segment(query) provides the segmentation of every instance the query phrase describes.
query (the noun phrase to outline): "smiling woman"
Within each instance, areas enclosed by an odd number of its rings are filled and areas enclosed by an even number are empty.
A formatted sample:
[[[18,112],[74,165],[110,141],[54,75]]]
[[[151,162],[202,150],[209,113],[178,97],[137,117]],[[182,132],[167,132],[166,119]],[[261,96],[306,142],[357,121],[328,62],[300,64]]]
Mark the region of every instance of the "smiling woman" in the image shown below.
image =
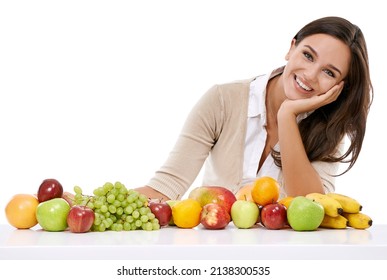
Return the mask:
[[[334,179],[338,172],[340,162],[350,162],[348,170],[354,165],[361,150],[365,131],[367,117],[372,98],[372,86],[369,72],[367,48],[363,34],[359,28],[344,18],[336,17],[324,17],[316,20],[306,25],[296,34],[286,55],[287,64],[265,75],[258,76],[251,79],[214,86],[203,96],[191,112],[173,150],[164,166],[159,169],[146,187],[138,189],[152,198],[175,199],[184,195],[196,177],[205,161],[207,165],[204,175],[203,185],[219,185],[227,187],[235,193],[243,186],[262,176],[274,177],[281,185],[281,197],[304,195],[314,192],[325,193],[335,191]],[[350,144],[347,150],[343,150],[343,140],[347,135],[350,140]]]

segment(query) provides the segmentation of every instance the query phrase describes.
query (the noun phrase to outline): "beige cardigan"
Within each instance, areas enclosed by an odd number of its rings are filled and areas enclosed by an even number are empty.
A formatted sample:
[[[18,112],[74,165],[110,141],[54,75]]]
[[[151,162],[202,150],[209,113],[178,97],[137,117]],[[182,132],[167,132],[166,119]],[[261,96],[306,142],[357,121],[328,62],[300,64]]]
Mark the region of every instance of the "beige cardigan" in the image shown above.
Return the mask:
[[[244,148],[247,125],[247,113],[249,98],[250,82],[254,79],[249,79],[220,85],[216,85],[209,89],[202,97],[190,113],[185,123],[176,143],[167,160],[147,185],[159,191],[172,199],[181,198],[195,180],[201,169],[206,161],[202,186],[223,186],[236,193],[242,185]],[[312,164],[322,178],[326,192],[334,191],[334,177],[328,174],[336,174],[338,169],[338,163],[316,162]],[[283,185],[282,171],[277,179],[281,186],[281,197],[285,196]]]

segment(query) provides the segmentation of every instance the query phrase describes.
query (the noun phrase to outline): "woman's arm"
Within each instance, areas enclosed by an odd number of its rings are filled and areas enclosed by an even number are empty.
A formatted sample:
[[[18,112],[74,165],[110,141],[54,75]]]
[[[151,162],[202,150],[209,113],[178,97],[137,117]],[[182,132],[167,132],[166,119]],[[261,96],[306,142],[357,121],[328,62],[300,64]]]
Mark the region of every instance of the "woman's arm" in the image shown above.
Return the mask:
[[[314,110],[320,107],[335,101],[339,95],[344,83],[340,83],[324,94],[306,99],[292,100],[285,100],[282,104],[277,114],[278,126],[278,132],[281,156],[282,169],[284,178],[284,186],[286,191],[289,196],[305,195],[312,192],[318,192],[323,193],[324,189],[322,181],[319,175],[312,165],[307,156],[305,149],[303,145],[296,118],[298,114]]]
[[[136,188],[135,190],[145,195],[150,199],[159,200],[164,202],[171,199],[169,197],[154,189],[148,186],[144,186],[142,187]]]

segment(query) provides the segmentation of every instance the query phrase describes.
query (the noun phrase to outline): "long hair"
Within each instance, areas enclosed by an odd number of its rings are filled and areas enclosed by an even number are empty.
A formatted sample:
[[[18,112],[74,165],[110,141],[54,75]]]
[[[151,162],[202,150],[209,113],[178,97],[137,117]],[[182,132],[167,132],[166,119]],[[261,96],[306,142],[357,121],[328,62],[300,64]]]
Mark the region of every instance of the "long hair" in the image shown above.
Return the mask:
[[[334,37],[342,41],[350,48],[351,56],[349,71],[344,81],[345,85],[337,100],[316,110],[309,116],[299,123],[299,128],[304,146],[308,157],[310,161],[340,162],[349,163],[348,168],[341,174],[344,174],[352,168],[358,158],[362,145],[365,134],[367,117],[373,98],[373,89],[370,77],[369,65],[367,48],[364,36],[360,28],[347,20],[339,17],[325,17],[314,21],[303,27],[294,37],[297,45],[305,38],[314,34],[326,34]],[[336,152],[339,144],[346,135],[351,142],[347,150],[342,154],[338,155]],[[279,152],[272,150],[272,154],[277,166],[281,166],[281,160]]]

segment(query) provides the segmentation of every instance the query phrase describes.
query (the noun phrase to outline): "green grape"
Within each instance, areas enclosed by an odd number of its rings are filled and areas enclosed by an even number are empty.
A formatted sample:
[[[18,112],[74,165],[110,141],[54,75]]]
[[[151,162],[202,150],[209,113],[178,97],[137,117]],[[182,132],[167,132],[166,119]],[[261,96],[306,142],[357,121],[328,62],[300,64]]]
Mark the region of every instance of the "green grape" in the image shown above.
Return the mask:
[[[109,194],[114,194],[112,195],[117,196],[119,194],[119,190],[114,188],[115,189],[110,190]]]
[[[93,193],[95,196],[103,196],[104,194],[104,192],[102,188],[98,188],[94,190]]]
[[[142,215],[146,215],[151,211],[150,208],[146,207],[143,207],[139,209],[140,214]]]
[[[130,223],[131,223],[135,220],[134,219],[131,215],[128,215],[125,220],[126,221]]]
[[[119,182],[117,181],[116,183],[115,181],[114,188],[119,189],[123,187],[123,185]]]
[[[113,189],[113,187],[114,187],[112,183],[108,182],[104,184],[103,187],[103,188],[105,192],[106,193]]]
[[[140,220],[136,220],[135,223],[136,227],[139,228],[141,227],[142,223],[142,221]]]
[[[104,223],[101,223],[98,227],[98,231],[102,232],[106,230],[106,227]]]
[[[113,194],[109,194],[107,197],[107,202],[109,203],[113,203],[115,200],[115,195]]]
[[[82,202],[83,200],[83,195],[79,193],[76,193],[74,196],[75,201],[78,202]]]
[[[125,199],[121,202],[121,205],[123,208],[127,207],[129,203],[128,203],[126,199]]]
[[[130,204],[130,205],[133,209],[133,210],[137,209],[137,204],[133,202],[133,203]]]
[[[159,230],[160,228],[160,227],[159,223],[151,223],[152,225],[152,230]]]
[[[148,222],[149,219],[147,215],[142,215],[140,218],[141,222],[145,223]]]
[[[149,219],[150,220],[151,220],[155,219],[155,215],[151,212],[149,213],[147,213],[147,215]]]
[[[126,214],[132,214],[133,210],[133,207],[129,205],[129,206],[126,207],[124,211]]]
[[[94,224],[94,225],[98,225],[102,222],[100,217],[98,216],[100,215],[95,215]]]
[[[134,219],[138,219],[140,216],[140,214],[138,210],[134,210],[132,214],[132,215]]]
[[[103,213],[106,213],[108,211],[108,207],[104,204],[100,207],[100,211]]]
[[[123,225],[121,224],[115,224],[116,226],[115,230],[118,231],[122,231],[123,229]]]
[[[101,208],[101,207],[103,204],[104,203],[98,200],[96,202],[95,200],[94,207],[94,208],[98,208],[97,209]]]
[[[74,193],[77,194],[82,194],[82,189],[78,186],[74,186],[73,190],[74,188]]]
[[[149,231],[152,231],[153,229],[153,224],[150,222],[146,222],[148,223],[143,224],[143,228],[142,226],[143,230]]]
[[[148,201],[148,199],[146,195],[142,194],[139,195],[139,200],[143,202],[144,203]]]
[[[128,190],[125,188],[121,188],[119,191],[120,194],[127,195],[128,194]]]
[[[93,190],[93,196],[83,195],[81,187],[75,186],[74,189],[75,194],[74,197],[75,204],[80,205],[84,205],[90,208],[94,211],[95,217],[93,225],[91,230],[101,232],[108,230],[117,231],[126,231],[140,229],[149,231],[159,229],[160,227],[159,222],[148,206],[148,198],[144,195],[133,189],[126,188],[125,185],[117,181],[116,183],[107,182],[102,186],[98,187]]]
[[[108,209],[110,213],[114,214],[115,212],[116,214],[116,207],[113,205],[109,205]]]
[[[125,195],[121,193],[120,192],[117,196],[117,200],[121,202],[125,200]]]
[[[118,207],[116,210],[117,215],[121,216],[123,214],[124,210],[122,207]]]
[[[124,230],[126,231],[130,231],[131,229],[130,223],[128,222],[124,222],[123,227]]]

